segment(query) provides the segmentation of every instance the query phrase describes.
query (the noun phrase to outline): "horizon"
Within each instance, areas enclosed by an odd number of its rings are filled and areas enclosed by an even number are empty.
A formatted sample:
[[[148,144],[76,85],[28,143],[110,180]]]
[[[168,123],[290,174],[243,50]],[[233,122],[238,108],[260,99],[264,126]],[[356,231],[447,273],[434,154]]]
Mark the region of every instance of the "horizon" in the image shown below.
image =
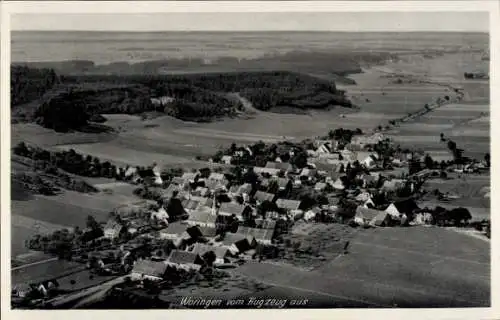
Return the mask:
[[[12,14],[11,19],[11,31],[58,31],[67,32],[71,31],[102,32],[170,32],[178,31],[191,32],[342,32],[455,32],[489,32],[489,12],[388,12],[232,12],[150,13],[91,13],[27,14]]]

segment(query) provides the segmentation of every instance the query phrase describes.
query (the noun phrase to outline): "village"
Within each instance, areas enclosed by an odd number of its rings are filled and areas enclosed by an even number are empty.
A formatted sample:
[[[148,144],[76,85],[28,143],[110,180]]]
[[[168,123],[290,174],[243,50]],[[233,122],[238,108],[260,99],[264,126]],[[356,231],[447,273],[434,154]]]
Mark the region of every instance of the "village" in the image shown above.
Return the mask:
[[[89,276],[90,288],[115,278],[123,279],[120,285],[137,290],[159,290],[164,286],[174,286],[186,278],[199,274],[220,276],[248,261],[280,260],[286,252],[298,252],[315,258],[311,248],[291,241],[288,236],[294,228],[322,224],[341,224],[353,229],[425,225],[473,227],[490,235],[489,221],[471,221],[472,215],[467,209],[419,206],[421,197],[437,197],[442,200],[454,196],[426,190],[421,186],[429,179],[478,174],[489,170],[489,162],[454,156],[447,160],[435,161],[428,155],[396,146],[380,132],[364,135],[361,130],[335,129],[324,136],[297,142],[285,141],[273,144],[259,142],[252,145],[238,146],[234,144],[207,160],[227,167],[214,166],[186,172],[182,169],[162,170],[155,164],[147,168],[134,167],[116,168],[116,179],[136,185],[135,193],[145,200],[139,203],[123,205],[110,213],[108,221],[97,221],[90,215],[85,229],[63,230],[50,235],[37,235],[26,245],[31,249],[50,253],[84,266],[78,272]],[[53,306],[59,297],[73,294],[75,290],[62,290],[59,277],[39,282],[13,287],[13,299],[21,306]],[[349,254],[349,240],[340,238],[335,254]],[[75,288],[75,280],[71,280],[71,288]]]

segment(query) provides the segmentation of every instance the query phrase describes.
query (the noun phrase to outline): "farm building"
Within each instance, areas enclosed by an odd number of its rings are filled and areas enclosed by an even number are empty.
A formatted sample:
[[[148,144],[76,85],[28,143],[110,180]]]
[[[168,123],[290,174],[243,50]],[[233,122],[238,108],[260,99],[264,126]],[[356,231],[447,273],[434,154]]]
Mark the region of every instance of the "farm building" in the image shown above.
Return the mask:
[[[262,175],[263,174],[267,174],[271,176],[277,176],[280,172],[281,170],[276,168],[258,167],[254,167],[253,169],[255,173]]]
[[[314,190],[321,192],[326,190],[328,186],[327,183],[323,182],[317,182],[314,187]]]
[[[276,200],[276,204],[278,208],[283,209],[287,211],[298,210],[300,209],[301,201],[297,200],[281,199],[281,198]]]
[[[221,162],[225,164],[230,165],[232,160],[232,156],[226,155],[221,158]]]
[[[166,273],[168,265],[163,262],[160,262],[148,260],[137,260],[134,264],[131,274],[131,278],[135,280],[141,280],[146,279],[154,281],[159,281],[163,279]]]
[[[305,168],[303,168],[300,173],[300,176],[303,177],[312,178],[316,176],[317,170],[313,169]]]
[[[385,225],[388,220],[388,213],[383,211],[371,209],[366,207],[358,206],[356,209],[354,220],[358,225],[366,227],[371,226],[381,226]]]
[[[191,172],[185,172],[181,177],[185,184],[190,183],[194,183],[199,176],[199,173]]]
[[[198,196],[205,197],[209,195],[210,194],[210,190],[208,188],[199,186],[192,192],[193,195]]]
[[[405,215],[411,215],[414,211],[419,209],[419,208],[413,199],[408,199],[406,200],[398,201],[391,204],[386,208],[385,212],[389,213],[391,216],[395,217],[399,217],[404,214]]]
[[[270,230],[274,230],[276,225],[276,221],[271,219],[265,219],[259,218],[254,220],[257,228],[265,229]]]
[[[274,194],[261,191],[257,191],[254,196],[254,198],[257,202],[257,204],[259,204],[265,201],[273,201],[275,197],[275,195]]]
[[[250,235],[245,235],[238,233],[226,233],[220,245],[227,248],[233,255],[244,252],[256,247],[257,243],[254,237]]]
[[[217,229],[212,227],[198,227],[203,237],[210,240],[210,239],[214,239],[217,235]]]
[[[406,182],[406,180],[400,179],[390,179],[392,180],[388,180],[384,181],[384,182],[381,189],[384,191],[396,191],[401,188],[403,188]]]
[[[282,171],[286,173],[292,172],[293,171],[293,167],[290,163],[284,162],[272,162],[268,161],[265,167],[268,168],[277,169]]]
[[[198,209],[199,205],[200,205],[198,201],[191,199],[184,199],[182,202],[182,206],[187,213],[190,214]]]
[[[230,256],[230,252],[229,252],[228,248],[224,247],[207,245],[199,243],[195,243],[189,252],[199,255],[201,258],[205,254],[211,251],[215,254],[216,258],[214,262],[216,264],[222,264],[227,262],[228,261],[227,257]]]
[[[121,224],[113,220],[109,220],[104,228],[104,236],[105,238],[113,240],[114,239],[118,239],[123,233],[127,232],[127,228]]]
[[[339,190],[344,190],[345,188],[345,186],[343,180],[340,178],[339,178],[332,184],[334,185],[332,185],[334,189]]]
[[[173,241],[181,238],[187,235],[183,235],[187,228],[187,226],[178,222],[174,222],[176,223],[171,223],[168,227],[160,230],[158,232],[160,239],[167,240],[171,240]]]
[[[209,210],[194,210],[189,214],[189,217],[186,221],[187,224],[191,226],[209,227],[214,228],[216,227],[216,216],[212,214]]]
[[[274,231],[275,230],[264,229],[245,227],[239,227],[237,233],[241,235],[253,237],[257,243],[268,245],[270,245],[273,237]]]
[[[166,264],[175,267],[175,268],[187,270],[187,271],[192,270],[198,271],[205,263],[201,257],[197,254],[185,251],[177,250],[173,250],[167,260],[166,259]]]
[[[252,209],[244,205],[241,205],[237,203],[230,202],[226,202],[221,204],[219,209],[218,214],[222,216],[230,216],[234,215],[239,221],[243,221],[244,219],[244,215]]]

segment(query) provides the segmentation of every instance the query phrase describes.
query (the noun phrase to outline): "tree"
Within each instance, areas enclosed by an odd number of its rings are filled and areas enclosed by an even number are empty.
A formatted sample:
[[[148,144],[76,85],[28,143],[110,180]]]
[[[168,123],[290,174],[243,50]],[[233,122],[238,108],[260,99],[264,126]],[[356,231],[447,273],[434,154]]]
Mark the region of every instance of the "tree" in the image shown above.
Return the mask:
[[[490,153],[486,153],[484,157],[484,159],[486,163],[487,167],[490,167]]]
[[[450,210],[448,215],[450,220],[454,223],[455,226],[460,226],[464,224],[467,224],[470,219],[472,219],[472,217],[468,209],[461,207]]]
[[[424,159],[424,163],[426,168],[429,169],[433,169],[434,167],[434,162],[431,156],[427,154]]]
[[[100,230],[101,228],[100,224],[98,223],[92,215],[88,215],[87,219],[86,220],[86,224],[87,228],[88,228],[93,231]]]

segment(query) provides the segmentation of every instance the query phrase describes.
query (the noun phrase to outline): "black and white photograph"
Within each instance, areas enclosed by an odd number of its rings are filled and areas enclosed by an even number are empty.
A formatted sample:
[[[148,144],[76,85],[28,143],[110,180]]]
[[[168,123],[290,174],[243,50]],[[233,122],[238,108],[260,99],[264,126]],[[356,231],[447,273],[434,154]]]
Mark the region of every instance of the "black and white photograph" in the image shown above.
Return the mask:
[[[354,5],[352,11],[228,12],[200,12],[156,11],[135,13],[85,12],[9,13],[8,32],[2,32],[3,44],[8,43],[8,82],[10,98],[8,129],[10,146],[2,151],[11,165],[1,190],[10,186],[10,218],[1,223],[11,231],[2,244],[8,254],[9,300],[11,310],[100,309],[247,309],[492,308],[491,252],[490,67],[490,11],[411,11],[357,11]]]

